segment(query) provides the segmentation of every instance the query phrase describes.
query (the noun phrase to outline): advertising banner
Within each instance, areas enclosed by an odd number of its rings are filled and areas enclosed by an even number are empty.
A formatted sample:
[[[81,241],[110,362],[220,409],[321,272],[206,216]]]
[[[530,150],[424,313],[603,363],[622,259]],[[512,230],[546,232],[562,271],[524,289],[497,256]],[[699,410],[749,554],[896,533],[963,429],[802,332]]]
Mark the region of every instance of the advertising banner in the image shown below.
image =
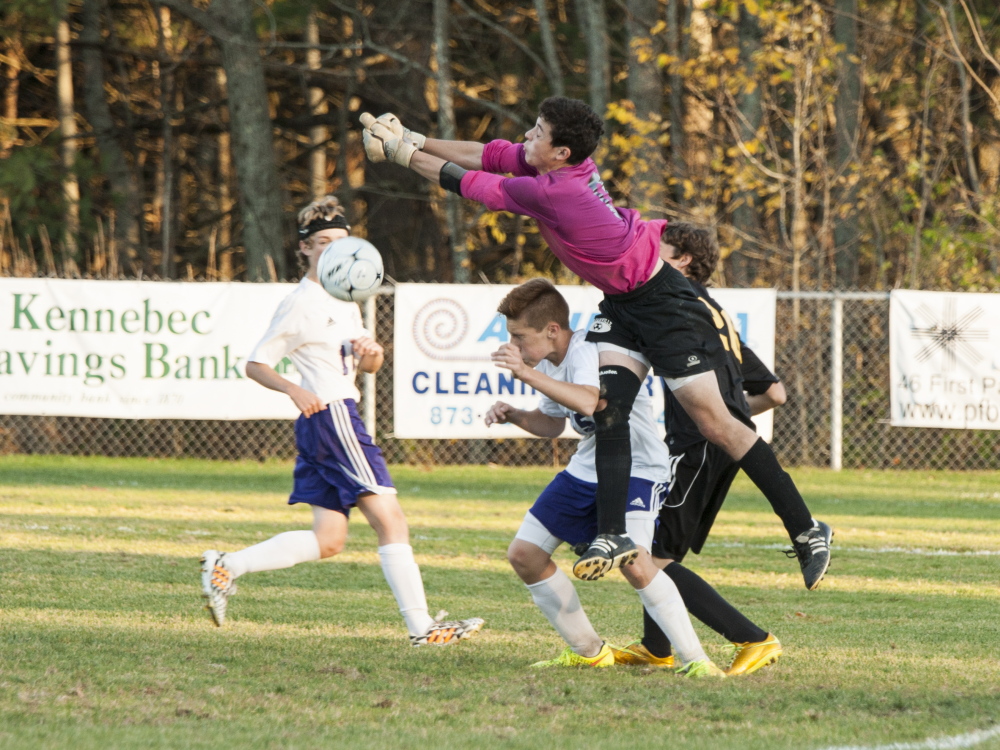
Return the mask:
[[[280,301],[295,287],[291,284],[202,283],[4,278],[0,280],[0,414],[130,418],[225,419],[294,418],[299,413],[286,395],[265,389],[244,376],[246,357],[265,331]],[[278,367],[287,378],[298,380],[294,369],[287,361]]]
[[[896,426],[935,427],[966,429],[1000,429],[1000,328],[995,324],[1000,318],[1000,295],[896,290],[890,296],[891,425]]]
[[[524,409],[534,409],[539,396],[504,370],[494,366],[489,355],[509,339],[504,317],[495,312],[499,303],[513,285],[398,284],[396,288],[394,332],[394,436],[400,438],[486,438],[525,437],[529,434],[512,425],[484,426],[483,417],[492,404],[500,400]],[[742,290],[714,289],[711,294],[726,308],[742,336],[770,367],[774,364],[775,290]],[[559,290],[569,302],[571,327],[575,330],[586,329],[597,314],[602,292],[591,286],[559,286]],[[658,417],[662,426],[662,388],[660,379],[649,376],[645,384],[659,401]],[[770,437],[770,418],[758,425],[766,439]],[[576,436],[568,428],[565,436]]]

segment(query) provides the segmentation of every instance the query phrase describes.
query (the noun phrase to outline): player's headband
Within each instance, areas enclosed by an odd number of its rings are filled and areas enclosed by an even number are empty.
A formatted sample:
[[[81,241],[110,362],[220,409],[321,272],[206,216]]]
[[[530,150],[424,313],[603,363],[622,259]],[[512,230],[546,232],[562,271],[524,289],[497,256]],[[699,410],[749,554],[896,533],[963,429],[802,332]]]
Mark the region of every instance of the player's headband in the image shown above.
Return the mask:
[[[299,227],[298,232],[300,241],[306,240],[309,236],[325,229],[335,228],[350,231],[350,226],[342,215],[336,214],[331,219],[317,218],[304,227]]]

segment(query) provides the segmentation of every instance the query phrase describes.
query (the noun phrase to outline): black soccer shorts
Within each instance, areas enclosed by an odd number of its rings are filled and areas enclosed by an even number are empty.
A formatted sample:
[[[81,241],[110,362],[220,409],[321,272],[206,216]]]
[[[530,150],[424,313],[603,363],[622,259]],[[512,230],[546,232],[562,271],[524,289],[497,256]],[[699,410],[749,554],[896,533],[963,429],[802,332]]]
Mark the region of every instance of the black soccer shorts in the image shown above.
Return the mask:
[[[600,305],[601,315],[595,318],[587,334],[587,341],[610,344],[641,353],[649,360],[656,375],[671,378],[682,378],[710,371],[725,365],[727,353],[708,304],[700,300],[683,275],[667,263],[663,268],[647,282],[631,292],[605,296]]]
[[[738,464],[718,446],[704,441],[691,447],[675,462],[673,479],[666,499],[660,511],[651,552],[654,557],[681,561],[690,549],[696,554],[700,552],[739,468]]]

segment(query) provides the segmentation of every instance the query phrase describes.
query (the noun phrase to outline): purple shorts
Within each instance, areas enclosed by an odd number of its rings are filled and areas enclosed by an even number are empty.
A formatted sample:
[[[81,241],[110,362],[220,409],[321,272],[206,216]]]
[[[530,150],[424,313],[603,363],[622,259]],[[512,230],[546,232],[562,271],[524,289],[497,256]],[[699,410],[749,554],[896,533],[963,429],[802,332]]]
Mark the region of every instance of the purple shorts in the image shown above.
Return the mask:
[[[301,414],[294,425],[298,454],[294,471],[294,483],[288,504],[305,503],[348,514],[359,496],[367,494],[396,494],[381,451],[366,431],[353,399],[331,402],[326,409],[307,418]]]

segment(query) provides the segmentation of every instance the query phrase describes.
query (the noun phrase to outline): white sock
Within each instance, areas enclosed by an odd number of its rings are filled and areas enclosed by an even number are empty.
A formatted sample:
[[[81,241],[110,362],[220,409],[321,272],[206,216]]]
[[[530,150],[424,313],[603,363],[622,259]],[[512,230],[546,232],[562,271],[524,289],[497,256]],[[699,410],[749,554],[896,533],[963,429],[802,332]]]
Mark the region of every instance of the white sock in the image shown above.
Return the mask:
[[[707,660],[707,656],[694,629],[680,594],[673,580],[660,570],[646,588],[637,591],[644,606],[654,620],[671,642],[682,664],[687,664],[692,661]]]
[[[256,545],[225,555],[225,564],[235,578],[247,573],[287,568],[303,562],[314,561],[320,559],[320,547],[315,533],[309,529],[282,533]]]
[[[553,576],[549,578],[527,586],[535,603],[552,625],[575,653],[581,656],[595,656],[602,649],[603,641],[591,624],[583,609],[574,586],[567,576],[558,568]]]
[[[421,635],[427,632],[433,621],[429,614],[420,571],[413,555],[412,548],[409,544],[391,544],[378,547],[383,574],[393,593],[410,635]]]

